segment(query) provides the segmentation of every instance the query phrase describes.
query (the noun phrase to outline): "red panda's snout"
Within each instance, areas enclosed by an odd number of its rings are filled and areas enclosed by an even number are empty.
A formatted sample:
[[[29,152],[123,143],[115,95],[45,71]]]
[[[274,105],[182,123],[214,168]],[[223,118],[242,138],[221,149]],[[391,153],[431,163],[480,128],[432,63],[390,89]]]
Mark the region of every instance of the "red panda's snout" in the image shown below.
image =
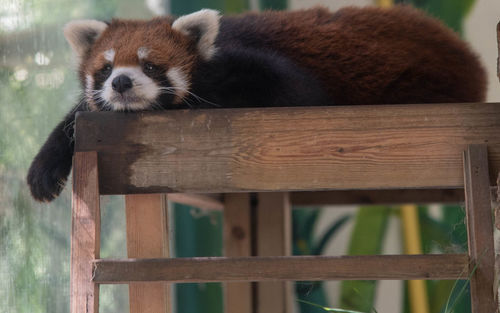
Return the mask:
[[[192,70],[197,58],[208,60],[215,54],[216,49],[214,44],[219,28],[219,12],[211,10],[202,10],[195,13],[181,17],[173,22],[165,18],[154,19],[150,21],[113,20],[110,24],[89,20],[71,22],[64,28],[65,35],[80,63],[80,76],[83,86],[85,99],[91,110],[133,111],[159,109],[165,108],[182,103],[190,92]]]

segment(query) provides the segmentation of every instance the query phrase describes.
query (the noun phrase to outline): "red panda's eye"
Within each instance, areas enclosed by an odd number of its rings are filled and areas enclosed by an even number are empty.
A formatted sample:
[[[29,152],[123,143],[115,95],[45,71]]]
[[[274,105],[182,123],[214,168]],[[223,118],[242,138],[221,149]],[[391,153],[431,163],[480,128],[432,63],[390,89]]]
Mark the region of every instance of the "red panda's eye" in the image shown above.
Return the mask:
[[[103,75],[108,76],[110,73],[111,75],[112,68],[113,67],[109,64],[106,64],[100,71]]]
[[[152,73],[155,72],[157,68],[154,64],[150,62],[147,62],[143,64],[143,68],[144,72],[148,73]]]

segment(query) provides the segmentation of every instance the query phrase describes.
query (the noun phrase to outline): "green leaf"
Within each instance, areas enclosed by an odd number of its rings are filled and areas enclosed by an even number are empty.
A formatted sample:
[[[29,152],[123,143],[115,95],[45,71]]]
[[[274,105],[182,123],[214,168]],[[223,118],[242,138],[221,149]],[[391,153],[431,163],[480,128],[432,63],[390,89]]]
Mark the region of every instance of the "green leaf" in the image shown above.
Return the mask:
[[[431,15],[441,20],[452,29],[459,33],[463,33],[463,21],[473,6],[476,0],[397,0],[396,3],[409,3],[427,12]]]
[[[341,227],[352,217],[349,215],[345,215],[340,218],[332,225],[330,227],[323,235],[316,246],[315,244],[315,246],[312,251],[312,255],[320,255],[322,254],[325,247],[331,238],[335,235],[337,231],[341,229]]]
[[[380,254],[382,249],[382,245],[389,216],[391,212],[391,208],[384,206],[366,206],[360,208],[357,214],[355,223],[350,242],[348,253],[350,255],[367,255]],[[367,312],[372,311],[375,297],[376,281],[343,281],[341,284],[341,297],[340,302],[342,307],[352,310],[357,310]]]

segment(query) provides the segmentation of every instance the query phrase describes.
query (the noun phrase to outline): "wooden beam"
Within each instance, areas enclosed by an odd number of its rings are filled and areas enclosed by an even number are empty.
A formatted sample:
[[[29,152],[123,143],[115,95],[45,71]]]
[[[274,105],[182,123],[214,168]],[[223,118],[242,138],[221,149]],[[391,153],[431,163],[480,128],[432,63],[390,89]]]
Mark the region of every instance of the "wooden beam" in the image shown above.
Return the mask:
[[[246,193],[237,193],[233,194],[226,194],[224,197],[225,208],[223,212],[224,216],[224,249],[226,257],[246,257],[251,256],[252,250],[251,215],[250,194]],[[253,299],[252,284],[248,282],[234,282],[224,284],[224,307],[226,312],[250,313],[254,312],[253,307]]]
[[[91,262],[99,258],[100,246],[100,211],[98,177],[97,155],[96,152],[76,152],[73,161],[72,218],[70,284],[70,313],[99,313],[99,285],[92,281],[93,276]]]
[[[197,282],[212,282],[310,280],[314,281],[325,280],[397,280],[420,279],[432,280],[467,279],[469,274],[469,267],[468,256],[464,254],[444,254],[442,255],[384,255],[362,256],[308,256],[232,258],[220,257],[145,259],[104,259],[93,261],[94,271],[93,281],[99,283],[125,283],[141,281]]]
[[[126,211],[127,233],[127,250],[129,258],[142,258],[169,257],[168,226],[168,212],[166,195],[162,194],[138,194],[138,195],[125,195]],[[172,311],[170,295],[170,286],[162,281],[155,283],[131,283],[129,286],[129,291],[130,313],[167,313]]]
[[[291,255],[291,245],[292,241],[291,230],[291,209],[289,195],[288,193],[273,193],[259,193],[257,196],[257,221],[255,229],[256,235],[256,248],[257,256],[287,256]],[[289,282],[262,282],[257,284],[256,303],[256,313],[277,312],[291,312],[293,295],[292,287]]]
[[[454,189],[411,189],[389,190],[352,190],[330,191],[300,192],[291,192],[291,201],[293,205],[305,206],[310,205],[326,205],[349,204],[395,204],[416,203],[420,204],[429,203],[459,203],[464,202],[464,191],[461,187]]]
[[[215,210],[219,211],[224,209],[224,203],[221,199],[222,195],[218,194],[199,194],[177,193],[169,193],[168,196],[169,201],[196,207],[201,209],[208,210]]]
[[[309,205],[326,205],[349,204],[395,204],[416,203],[420,204],[433,203],[460,203],[464,202],[464,192],[463,188],[456,188],[454,189],[409,189],[387,190],[343,190],[290,192],[290,200],[292,205],[306,206]],[[223,210],[225,205],[221,194],[197,194],[173,193],[168,195],[169,200],[173,202],[189,205],[208,210]],[[491,191],[496,194],[496,189]]]
[[[110,112],[78,112],[76,127],[76,151],[98,150],[99,156],[101,194],[119,194],[165,192],[209,193],[228,192],[371,189],[428,188],[463,188],[463,180],[461,155],[467,144],[488,142],[490,148],[490,169],[494,174],[500,170],[500,105],[493,103],[472,104],[437,104],[272,108],[199,110],[173,110],[166,112],[148,112],[133,114]]]
[[[493,225],[491,201],[489,187],[488,157],[486,145],[469,145],[464,155],[464,169],[467,222],[469,255],[471,263],[471,271],[474,271],[470,281],[472,313],[494,312],[498,312],[498,305],[496,297],[497,284],[495,282],[495,255],[493,239]]]

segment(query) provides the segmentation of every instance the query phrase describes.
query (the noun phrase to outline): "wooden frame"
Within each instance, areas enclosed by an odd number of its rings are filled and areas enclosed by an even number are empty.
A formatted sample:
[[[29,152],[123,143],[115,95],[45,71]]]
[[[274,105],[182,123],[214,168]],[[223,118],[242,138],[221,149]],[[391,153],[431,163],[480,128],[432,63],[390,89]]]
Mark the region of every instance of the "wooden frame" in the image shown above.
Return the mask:
[[[77,116],[74,168],[71,291],[71,312],[98,312],[98,285],[105,283],[225,281],[238,284],[238,288],[225,293],[238,295],[258,313],[271,307],[284,312],[290,311],[289,286],[279,283],[277,300],[261,308],[255,300],[264,297],[249,282],[304,280],[360,279],[466,279],[471,275],[473,313],[489,313],[496,309],[496,297],[493,291],[494,263],[491,228],[483,226],[491,224],[490,189],[500,167],[500,104],[431,104],[427,105],[293,108],[181,111],[136,114],[82,113]],[[420,188],[428,190],[422,194],[424,201],[431,199],[443,200],[448,189],[449,199],[462,199],[459,195],[465,189],[469,234],[469,255],[360,256],[352,257],[290,257],[287,245],[289,202],[323,204],[334,201],[332,197],[344,193],[344,199],[336,201],[393,202],[418,197]],[[167,259],[163,252],[154,255],[136,254],[141,259],[99,260],[99,194],[159,193],[157,192],[199,192],[224,193],[225,196],[176,196],[181,201],[188,201],[217,210],[223,209],[228,222],[225,230],[226,258]],[[275,248],[266,251],[267,240],[260,240],[248,223],[252,211],[249,191],[257,191],[257,231],[266,238],[280,238]],[[392,197],[388,190],[405,190],[400,197]],[[276,217],[271,228],[265,226],[274,213]],[[165,236],[157,232],[156,239],[165,244]],[[238,312],[247,312],[232,301]],[[164,284],[153,286],[162,293]],[[264,235],[271,230],[275,235]]]
[[[491,177],[495,177],[500,169],[500,105],[492,103],[472,104],[431,104],[296,108],[229,109],[157,112],[134,114],[78,112],[76,127],[76,151],[98,151],[100,169],[99,182],[101,194],[159,193],[227,193],[238,192],[394,189],[438,189],[463,188],[462,152],[468,144],[488,143]]]

